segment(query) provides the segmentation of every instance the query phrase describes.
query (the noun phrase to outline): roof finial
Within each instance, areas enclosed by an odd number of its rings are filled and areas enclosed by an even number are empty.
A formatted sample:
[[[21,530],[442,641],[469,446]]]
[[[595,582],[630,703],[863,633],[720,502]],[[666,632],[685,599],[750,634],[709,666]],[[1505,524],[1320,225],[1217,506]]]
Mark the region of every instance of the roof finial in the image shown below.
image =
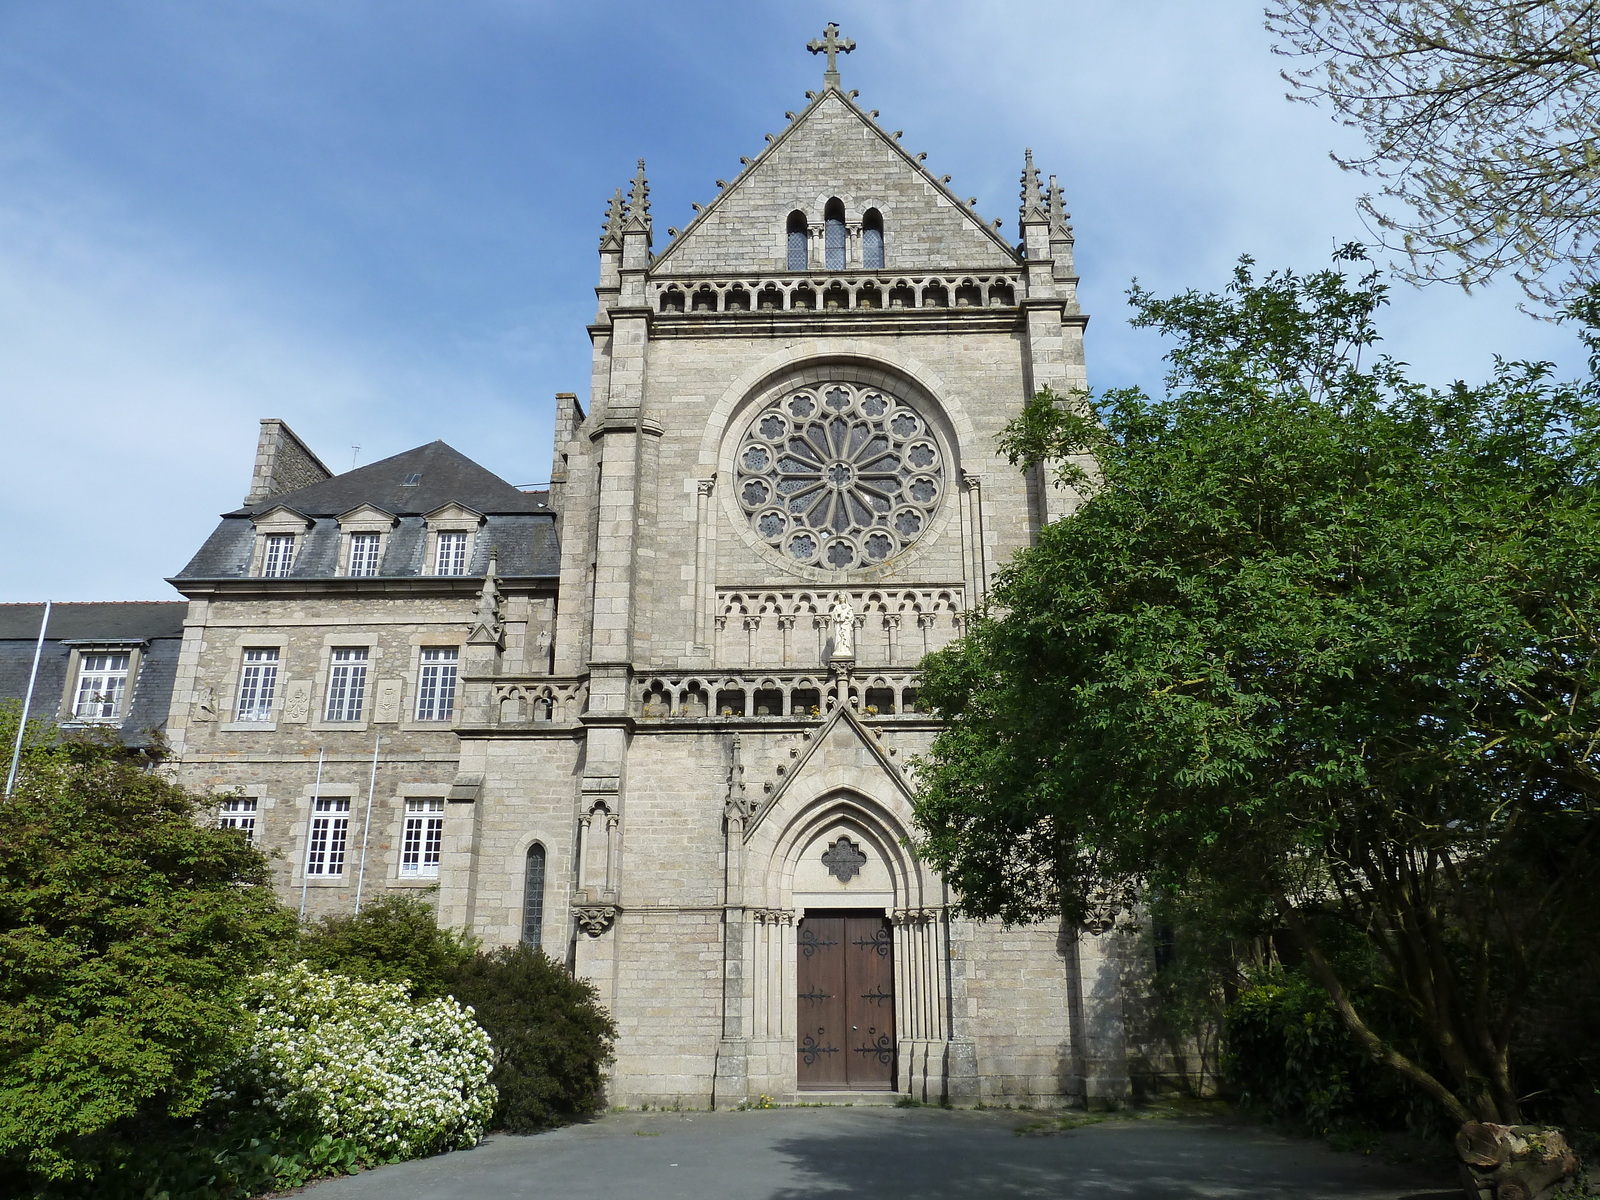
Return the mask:
[[[1064,210],[1063,191],[1052,174],[1049,178],[1048,199],[1048,213],[1052,237],[1073,241],[1072,228],[1068,221],[1071,215]]]
[[[1047,220],[1043,198],[1041,192],[1039,175],[1033,160],[1031,148],[1026,148],[1025,153],[1025,164],[1021,177],[1022,186],[1021,195],[1020,224],[1042,223]]]
[[[836,54],[853,52],[856,43],[851,39],[838,37],[839,29],[837,23],[829,22],[826,26],[822,37],[808,43],[807,48],[813,53],[825,53],[827,58],[827,66],[824,77],[824,88],[838,89],[840,85],[840,77],[837,69]]]
[[[635,176],[632,181],[627,207],[625,230],[642,230],[649,233],[651,226],[648,197],[649,189],[645,174],[645,160],[640,158]]]
[[[624,202],[621,188],[617,188],[608,203],[605,222],[600,243],[600,250],[614,249],[621,250],[621,237],[624,215]]]

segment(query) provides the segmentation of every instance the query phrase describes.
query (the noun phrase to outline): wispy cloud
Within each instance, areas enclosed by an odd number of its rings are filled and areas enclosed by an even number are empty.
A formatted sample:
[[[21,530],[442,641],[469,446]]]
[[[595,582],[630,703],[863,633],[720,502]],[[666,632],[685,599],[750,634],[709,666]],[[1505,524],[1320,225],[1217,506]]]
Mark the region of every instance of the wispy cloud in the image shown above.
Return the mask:
[[[860,45],[844,65],[846,84],[1013,235],[1022,146],[1063,179],[1075,216],[1094,383],[1158,382],[1160,344],[1126,327],[1122,293],[1133,276],[1158,291],[1220,285],[1237,254],[1250,251],[1265,265],[1321,266],[1336,243],[1364,236],[1352,206],[1363,185],[1326,158],[1347,134],[1316,109],[1288,103],[1254,5],[923,0],[777,5],[730,0],[670,6],[627,0],[603,6],[488,0],[404,5],[281,0],[243,7],[126,0],[97,6],[13,5],[0,12],[0,563],[0,600],[154,598],[246,487],[258,417],[283,416],[337,468],[441,437],[516,483],[542,482],[549,467],[550,395],[587,387],[595,237],[604,199],[642,153],[649,159],[658,227],[686,224],[691,200],[703,201],[821,77],[802,43],[835,18]],[[1397,289],[1388,347],[1433,383],[1485,374],[1493,353],[1578,362],[1571,333],[1520,316],[1509,288],[1474,296]]]

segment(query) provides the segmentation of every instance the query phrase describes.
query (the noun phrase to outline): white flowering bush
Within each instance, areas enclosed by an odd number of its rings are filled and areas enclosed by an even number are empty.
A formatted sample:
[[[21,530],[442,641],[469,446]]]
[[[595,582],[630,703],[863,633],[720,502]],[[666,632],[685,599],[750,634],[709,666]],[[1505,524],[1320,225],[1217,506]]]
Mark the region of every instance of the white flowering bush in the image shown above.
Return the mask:
[[[338,1145],[351,1163],[391,1162],[476,1144],[495,1108],[496,1090],[488,1081],[493,1065],[491,1041],[468,1009],[448,998],[415,1004],[402,984],[369,983],[315,970],[303,962],[257,976],[252,982],[253,1029],[229,1089],[238,1101],[266,1107],[286,1124],[314,1128],[324,1146]]]

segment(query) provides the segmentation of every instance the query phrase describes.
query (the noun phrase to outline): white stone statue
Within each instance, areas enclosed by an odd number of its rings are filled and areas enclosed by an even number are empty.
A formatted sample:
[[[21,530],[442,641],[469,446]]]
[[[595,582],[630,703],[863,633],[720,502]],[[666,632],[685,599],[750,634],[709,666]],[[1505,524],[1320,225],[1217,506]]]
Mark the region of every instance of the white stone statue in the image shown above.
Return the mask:
[[[833,658],[854,658],[854,641],[855,613],[847,596],[840,596],[829,611],[833,624],[834,639]]]

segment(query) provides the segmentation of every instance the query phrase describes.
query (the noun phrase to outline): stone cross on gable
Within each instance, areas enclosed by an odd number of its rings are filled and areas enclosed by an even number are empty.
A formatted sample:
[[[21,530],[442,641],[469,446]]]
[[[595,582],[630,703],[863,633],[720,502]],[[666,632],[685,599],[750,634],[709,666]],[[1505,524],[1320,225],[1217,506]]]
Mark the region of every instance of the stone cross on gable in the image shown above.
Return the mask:
[[[840,78],[837,68],[836,54],[852,52],[856,45],[852,39],[838,37],[839,29],[836,23],[829,22],[825,27],[823,37],[814,39],[806,46],[813,54],[824,53],[827,57],[827,66],[824,78],[824,87],[839,88]]]

